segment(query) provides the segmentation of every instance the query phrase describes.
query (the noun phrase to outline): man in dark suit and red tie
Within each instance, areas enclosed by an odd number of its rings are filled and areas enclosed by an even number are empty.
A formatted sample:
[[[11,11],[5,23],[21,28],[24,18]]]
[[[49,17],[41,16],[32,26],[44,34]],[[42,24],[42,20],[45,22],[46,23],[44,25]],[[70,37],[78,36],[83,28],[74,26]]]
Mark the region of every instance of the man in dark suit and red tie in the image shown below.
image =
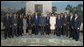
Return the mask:
[[[73,36],[76,41],[80,40],[79,39],[79,33],[81,22],[81,20],[80,15],[79,17],[77,12],[75,12],[75,16],[74,23],[74,28],[73,26],[74,30],[74,36]]]

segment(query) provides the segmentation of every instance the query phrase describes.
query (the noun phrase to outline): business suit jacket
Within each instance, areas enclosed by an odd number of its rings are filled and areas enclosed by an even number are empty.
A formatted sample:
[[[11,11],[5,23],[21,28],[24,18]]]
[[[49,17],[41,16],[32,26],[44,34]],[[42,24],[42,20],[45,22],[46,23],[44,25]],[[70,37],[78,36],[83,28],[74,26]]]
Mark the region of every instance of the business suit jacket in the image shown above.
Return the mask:
[[[78,15],[78,18],[75,20],[74,18],[74,28],[76,29],[80,28],[81,23],[81,19]]]
[[[37,26],[39,25],[39,16],[37,16],[37,20],[35,16],[34,15],[33,20],[33,25],[34,23],[36,27]]]
[[[41,26],[45,26],[46,22],[46,17],[40,17],[39,22],[40,25],[41,23]]]
[[[7,16],[5,16],[4,19],[4,24],[6,28],[9,28],[11,24],[11,17],[9,15],[7,20]]]
[[[18,24],[18,21],[17,16],[15,19],[14,16],[12,16],[12,24],[15,25],[13,24]]]
[[[49,24],[49,21],[50,17],[46,17],[46,24],[50,25]]]
[[[66,24],[67,25],[69,21],[69,16],[67,15],[66,19],[64,15],[63,20],[64,18],[63,23],[64,24]]]
[[[56,18],[56,26],[60,28],[61,28],[62,24],[62,19],[60,18],[61,19]]]
[[[63,27],[64,21],[64,14],[62,18],[61,16],[61,22]]]
[[[71,20],[71,16],[69,16],[69,26],[73,27],[74,25],[74,15]]]
[[[22,28],[23,24],[23,18],[20,18],[19,21],[19,26],[21,26]]]

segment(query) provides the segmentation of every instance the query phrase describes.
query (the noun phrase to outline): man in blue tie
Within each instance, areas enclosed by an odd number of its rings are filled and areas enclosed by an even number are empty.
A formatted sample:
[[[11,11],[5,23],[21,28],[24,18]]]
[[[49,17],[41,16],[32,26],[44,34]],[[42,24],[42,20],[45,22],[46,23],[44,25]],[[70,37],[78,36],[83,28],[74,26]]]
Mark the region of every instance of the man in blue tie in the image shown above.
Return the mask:
[[[35,35],[38,35],[38,31],[39,21],[39,17],[37,12],[36,12],[33,18],[33,24],[35,27]]]

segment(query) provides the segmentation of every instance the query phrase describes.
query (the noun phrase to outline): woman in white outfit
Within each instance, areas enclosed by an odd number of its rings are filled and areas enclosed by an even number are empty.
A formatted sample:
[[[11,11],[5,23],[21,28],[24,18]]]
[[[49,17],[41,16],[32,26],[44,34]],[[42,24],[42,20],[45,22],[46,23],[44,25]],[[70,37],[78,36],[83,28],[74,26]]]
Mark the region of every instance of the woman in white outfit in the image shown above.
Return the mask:
[[[51,13],[50,20],[50,25],[51,35],[55,34],[54,33],[56,22],[56,18],[53,13],[52,15]]]

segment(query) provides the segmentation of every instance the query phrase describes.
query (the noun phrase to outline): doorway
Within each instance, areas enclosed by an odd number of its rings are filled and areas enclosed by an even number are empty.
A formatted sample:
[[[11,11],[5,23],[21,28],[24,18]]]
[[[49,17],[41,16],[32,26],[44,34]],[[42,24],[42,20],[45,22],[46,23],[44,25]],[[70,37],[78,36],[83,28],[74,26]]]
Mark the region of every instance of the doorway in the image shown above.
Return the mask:
[[[35,12],[42,13],[43,11],[43,5],[41,4],[35,4]]]

